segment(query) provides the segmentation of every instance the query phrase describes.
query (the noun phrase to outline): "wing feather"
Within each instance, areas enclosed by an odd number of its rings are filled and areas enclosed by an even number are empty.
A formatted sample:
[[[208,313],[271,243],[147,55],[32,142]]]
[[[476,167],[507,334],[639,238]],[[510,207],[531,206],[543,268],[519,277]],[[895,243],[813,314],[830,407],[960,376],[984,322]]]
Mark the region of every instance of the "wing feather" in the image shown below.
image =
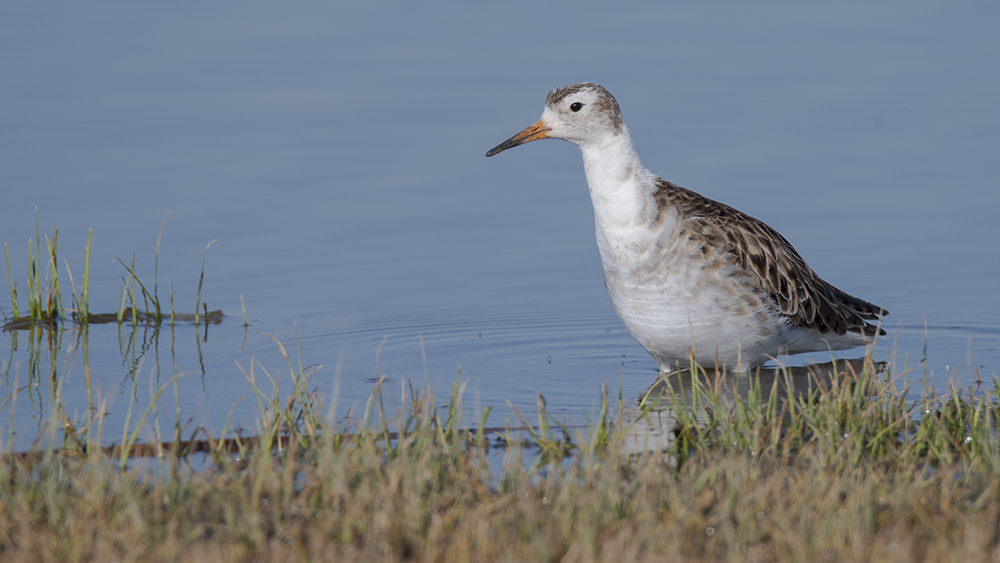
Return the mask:
[[[849,331],[860,332],[870,337],[886,332],[866,322],[888,314],[886,310],[839,290],[816,275],[788,241],[768,225],[735,209],[658,178],[656,198],[658,207],[673,205],[683,218],[682,227],[697,232],[713,232],[728,243],[728,249],[738,266],[755,278],[762,289],[769,296],[792,325],[814,328],[824,333],[831,332],[842,335]]]

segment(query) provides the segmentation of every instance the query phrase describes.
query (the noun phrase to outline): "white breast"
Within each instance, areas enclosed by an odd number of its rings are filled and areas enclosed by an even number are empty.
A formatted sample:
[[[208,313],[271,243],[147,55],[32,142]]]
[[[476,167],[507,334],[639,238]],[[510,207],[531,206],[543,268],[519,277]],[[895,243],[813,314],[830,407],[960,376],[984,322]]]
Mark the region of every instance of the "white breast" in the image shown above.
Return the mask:
[[[776,348],[772,341],[780,337],[783,322],[775,308],[754,285],[748,276],[740,274],[719,249],[707,248],[694,241],[678,228],[676,220],[667,220],[662,230],[608,228],[597,223],[597,237],[608,294],[619,317],[629,331],[659,362],[662,370],[688,366],[692,355],[704,366],[718,365],[731,370],[742,370],[752,364],[758,364],[763,354]]]

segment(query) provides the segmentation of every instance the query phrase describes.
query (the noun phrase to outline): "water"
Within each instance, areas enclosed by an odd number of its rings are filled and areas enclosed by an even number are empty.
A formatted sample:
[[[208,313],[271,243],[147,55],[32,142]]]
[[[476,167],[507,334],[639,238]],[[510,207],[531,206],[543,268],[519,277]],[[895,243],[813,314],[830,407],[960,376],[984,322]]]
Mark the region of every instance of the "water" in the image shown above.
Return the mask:
[[[515,407],[530,411],[541,392],[557,417],[578,422],[592,412],[604,381],[634,397],[657,376],[654,363],[619,324],[604,291],[579,152],[566,142],[537,142],[486,160],[485,151],[537,119],[547,90],[587,79],[601,83],[617,96],[644,164],[659,175],[762,219],[787,237],[823,278],[890,311],[876,356],[920,364],[912,375],[940,390],[1000,371],[1000,256],[997,229],[1000,128],[1000,40],[992,29],[1000,8],[987,4],[938,5],[926,2],[809,6],[792,3],[684,3],[605,9],[572,3],[414,6],[237,3],[153,5],[7,2],[0,11],[0,187],[4,211],[0,234],[17,264],[26,264],[27,240],[35,237],[35,207],[42,237],[59,228],[59,251],[79,284],[88,229],[92,229],[91,311],[116,311],[126,263],[134,252],[138,276],[151,284],[159,223],[167,215],[158,261],[158,295],[178,310],[193,312],[203,254],[209,241],[202,300],[229,315],[220,325],[131,330],[95,324],[83,336],[69,327],[57,335],[4,334],[0,341],[2,396],[25,384],[13,417],[0,415],[5,434],[11,418],[19,444],[34,438],[58,388],[70,416],[82,417],[98,392],[108,400],[107,441],[119,440],[129,401],[146,405],[151,381],[160,385],[177,371],[184,420],[220,429],[233,405],[233,423],[252,430],[258,409],[239,367],[288,374],[270,334],[305,364],[324,364],[312,382],[329,398],[339,372],[338,416],[362,408],[378,374],[391,377],[386,397],[399,401],[403,381],[428,382],[443,397],[461,368],[468,410],[492,404],[496,425]],[[173,398],[167,397],[158,415],[172,421]],[[12,274],[24,292],[23,272],[15,265]],[[93,386],[87,396],[84,349]],[[244,331],[240,296],[251,324]]]

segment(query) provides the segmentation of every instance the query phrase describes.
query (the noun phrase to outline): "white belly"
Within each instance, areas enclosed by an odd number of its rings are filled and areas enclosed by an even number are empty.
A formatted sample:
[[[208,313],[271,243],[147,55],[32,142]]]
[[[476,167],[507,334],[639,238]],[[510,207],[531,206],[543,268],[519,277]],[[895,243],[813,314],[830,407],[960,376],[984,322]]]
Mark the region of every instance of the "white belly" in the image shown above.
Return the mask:
[[[754,295],[735,294],[723,286],[712,287],[706,284],[690,283],[683,274],[666,276],[655,283],[640,283],[622,276],[610,275],[606,272],[605,280],[612,303],[623,324],[642,346],[653,355],[664,370],[688,367],[692,358],[705,367],[717,367],[740,371],[764,362],[768,355],[777,355],[783,321]]]
[[[607,291],[619,318],[637,341],[654,356],[663,371],[688,367],[692,358],[705,368],[715,367],[741,371],[760,364],[779,353],[789,327],[773,302],[758,288],[747,274],[729,262],[729,256],[682,237],[653,239],[613,244],[599,233],[598,238]]]

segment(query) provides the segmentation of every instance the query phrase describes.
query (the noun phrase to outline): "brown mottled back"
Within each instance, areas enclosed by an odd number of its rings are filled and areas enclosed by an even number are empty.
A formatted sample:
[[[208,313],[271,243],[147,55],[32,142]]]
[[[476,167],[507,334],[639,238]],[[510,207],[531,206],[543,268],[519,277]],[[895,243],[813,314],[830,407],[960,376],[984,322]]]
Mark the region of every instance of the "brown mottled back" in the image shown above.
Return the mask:
[[[675,206],[682,217],[682,228],[701,233],[712,230],[728,242],[728,251],[733,254],[738,265],[759,280],[760,287],[769,295],[792,325],[814,328],[824,333],[829,332],[842,335],[849,331],[860,332],[869,337],[886,332],[866,322],[888,314],[884,309],[845,293],[818,277],[784,237],[762,222],[733,208],[661,179],[657,179],[656,202],[661,216],[666,206]]]

